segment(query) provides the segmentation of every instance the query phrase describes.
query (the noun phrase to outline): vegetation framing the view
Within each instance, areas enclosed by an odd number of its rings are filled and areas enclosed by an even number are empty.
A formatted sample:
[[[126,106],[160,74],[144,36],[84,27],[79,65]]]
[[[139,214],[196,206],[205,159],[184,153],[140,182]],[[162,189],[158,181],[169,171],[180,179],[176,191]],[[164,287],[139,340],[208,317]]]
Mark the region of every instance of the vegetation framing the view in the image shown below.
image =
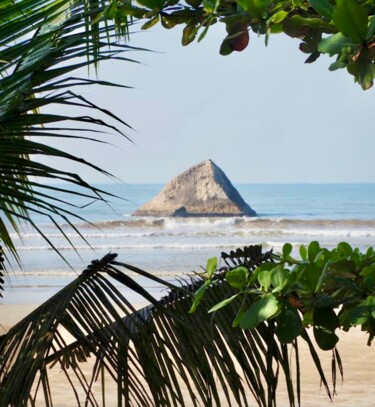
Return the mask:
[[[298,339],[306,340],[314,363],[330,397],[331,393],[317,353],[305,327],[312,326],[317,345],[334,353],[333,379],[342,366],[336,347],[336,329],[359,325],[369,333],[369,344],[374,336],[374,255],[372,248],[364,254],[344,243],[330,252],[314,242],[301,251],[301,260],[291,258],[292,247],[286,244],[280,257],[253,247],[244,257],[246,263],[238,264],[243,251],[222,257],[229,263],[226,270],[216,270],[216,260],[210,260],[202,280],[194,279],[177,287],[160,280],[135,267],[116,261],[114,254],[92,263],[79,277],[0,338],[0,406],[34,405],[40,393],[45,406],[53,406],[53,392],[48,379],[50,365],[58,365],[79,405],[98,405],[99,401],[92,391],[93,384],[100,379],[102,404],[105,404],[105,373],[116,382],[118,405],[167,406],[185,404],[177,376],[182,377],[194,405],[220,405],[219,386],[227,400],[234,399],[237,405],[247,405],[247,390],[260,407],[275,406],[279,376],[284,374],[290,406],[299,405],[301,396]],[[90,201],[105,200],[106,193],[90,185],[77,174],[40,163],[39,156],[80,163],[107,175],[104,170],[66,151],[48,146],[48,138],[73,139],[99,143],[109,142],[106,130],[126,136],[127,123],[102,107],[93,104],[79,92],[80,85],[125,86],[93,79],[75,77],[78,68],[95,68],[105,59],[133,62],[126,53],[135,49],[116,40],[124,37],[135,20],[147,20],[142,27],[146,29],[159,22],[166,28],[184,24],[182,44],[186,45],[195,39],[201,40],[213,23],[224,22],[228,33],[219,51],[224,55],[247,48],[250,28],[256,35],[265,35],[266,44],[270,34],[281,32],[301,39],[300,49],[308,54],[307,62],[313,62],[322,52],[337,57],[330,69],[346,68],[365,90],[372,86],[374,74],[374,40],[375,26],[373,1],[348,0],[280,1],[261,0],[211,1],[142,0],[137,4],[129,1],[37,0],[4,0],[0,5],[0,234],[6,263],[11,254],[18,259],[10,230],[19,232],[19,223],[26,221],[43,234],[33,219],[33,213],[49,217],[63,235],[62,221],[74,228],[74,204],[68,212],[61,204],[69,204],[69,194],[80,194]],[[126,274],[126,269],[168,286],[172,292],[158,302]],[[112,283],[111,279],[142,295],[151,305],[137,312]],[[46,113],[45,108],[63,106],[71,109],[68,115]],[[94,361],[92,371],[86,377],[80,367],[90,356]],[[71,345],[64,341],[60,328],[67,330],[75,341]],[[0,289],[3,285],[4,258],[0,252]],[[237,361],[247,378],[244,384],[234,366]],[[56,187],[45,182],[53,180],[65,181],[64,186]],[[66,201],[56,199],[55,191],[67,193]],[[80,192],[72,192],[68,183],[81,187]],[[291,369],[291,352],[296,368],[294,378]]]
[[[315,341],[322,350],[331,350],[335,348],[339,339],[335,332],[338,327],[348,332],[351,327],[359,326],[369,335],[368,344],[370,346],[375,334],[375,254],[373,248],[369,248],[366,253],[361,253],[357,248],[353,249],[348,243],[342,242],[335,248],[331,250],[321,247],[317,241],[312,241],[307,248],[303,245],[299,246],[300,259],[296,259],[291,256],[293,246],[286,242],[280,255],[269,252],[267,261],[255,268],[253,262],[249,265],[246,260],[248,248],[238,249],[229,256],[223,253],[223,259],[226,263],[229,257],[233,266],[225,272],[224,280],[229,288],[226,298],[212,307],[208,313],[218,312],[235,300],[241,304],[231,326],[243,329],[253,329],[266,320],[275,325],[275,333],[281,342],[290,343],[303,333],[303,328],[313,327]],[[201,274],[204,282],[196,294],[191,310],[193,313],[203,299],[207,288],[223,281],[222,271],[217,273],[217,258],[208,259],[205,273]]]
[[[104,18],[126,23],[133,18],[147,20],[142,28],[147,29],[160,22],[164,28],[170,29],[178,25],[183,25],[182,45],[187,45],[196,39],[201,42],[210,26],[218,22],[225,24],[227,33],[220,48],[221,55],[227,55],[234,51],[242,51],[248,46],[250,39],[249,30],[256,35],[264,35],[266,45],[271,34],[282,33],[290,37],[300,39],[299,50],[307,54],[306,63],[313,63],[322,53],[337,58],[328,68],[333,71],[345,67],[365,91],[372,86],[375,73],[375,5],[373,0],[203,0],[151,0],[123,1],[113,0],[103,13]]]

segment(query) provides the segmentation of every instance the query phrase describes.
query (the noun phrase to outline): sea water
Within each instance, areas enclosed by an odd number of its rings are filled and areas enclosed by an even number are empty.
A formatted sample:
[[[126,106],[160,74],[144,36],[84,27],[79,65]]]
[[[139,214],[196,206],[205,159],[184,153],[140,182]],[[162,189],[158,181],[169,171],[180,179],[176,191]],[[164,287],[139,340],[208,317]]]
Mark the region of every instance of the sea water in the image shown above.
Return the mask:
[[[98,259],[110,252],[118,254],[118,260],[138,267],[163,278],[173,279],[201,269],[209,258],[240,247],[260,243],[265,250],[280,251],[285,242],[293,243],[296,254],[300,245],[317,239],[322,246],[332,248],[343,240],[362,250],[374,245],[375,231],[375,184],[293,184],[261,185],[240,184],[235,186],[244,199],[257,213],[258,217],[180,218],[156,217],[133,217],[132,213],[140,206],[155,196],[161,190],[162,185],[117,185],[97,185],[102,189],[121,198],[108,197],[109,203],[97,202],[79,196],[69,197],[69,204],[63,204],[64,209],[75,213],[83,219],[70,217],[72,224],[81,232],[81,238],[64,219],[58,220],[70,242],[61,234],[48,217],[35,215],[35,222],[64,258],[60,257],[41,235],[29,226],[23,226],[21,236],[11,233],[23,263],[22,270],[15,264],[10,272],[13,294],[8,297],[8,301],[22,300],[20,293],[32,286],[34,294],[50,286],[56,291],[72,279],[94,259]],[[56,194],[59,199],[64,197]]]

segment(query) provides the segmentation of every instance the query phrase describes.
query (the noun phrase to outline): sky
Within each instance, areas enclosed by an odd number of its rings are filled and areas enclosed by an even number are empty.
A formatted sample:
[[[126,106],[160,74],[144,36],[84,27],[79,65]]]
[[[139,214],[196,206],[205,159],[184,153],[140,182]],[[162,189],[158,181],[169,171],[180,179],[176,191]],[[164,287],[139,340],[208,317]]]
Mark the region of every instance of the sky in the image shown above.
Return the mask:
[[[154,52],[132,51],[125,55],[141,63],[110,61],[99,66],[99,79],[115,81],[134,88],[126,89],[91,87],[83,89],[85,97],[118,115],[135,129],[127,131],[134,143],[118,136],[107,136],[112,146],[101,146],[79,142],[60,144],[66,149],[101,166],[126,183],[164,183],[196,163],[209,158],[219,165],[234,183],[330,183],[375,182],[375,134],[371,123],[374,112],[374,89],[364,92],[346,71],[329,72],[328,67],[334,60],[325,55],[312,64],[305,64],[306,55],[298,50],[299,40],[277,35],[271,37],[267,48],[263,39],[250,32],[250,44],[245,51],[224,57],[219,54],[220,45],[226,31],[222,24],[212,27],[203,41],[182,47],[180,28],[169,30],[159,27],[131,34],[129,45],[147,48]],[[62,168],[78,171],[90,182],[108,182],[109,180],[91,171],[70,165]]]

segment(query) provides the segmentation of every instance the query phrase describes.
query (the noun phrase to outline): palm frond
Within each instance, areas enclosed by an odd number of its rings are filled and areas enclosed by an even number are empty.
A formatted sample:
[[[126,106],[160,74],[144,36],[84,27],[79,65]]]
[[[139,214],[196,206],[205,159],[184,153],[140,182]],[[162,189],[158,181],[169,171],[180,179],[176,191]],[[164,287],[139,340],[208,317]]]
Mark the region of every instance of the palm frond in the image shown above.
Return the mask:
[[[300,405],[299,358],[297,339],[291,346],[278,341],[272,323],[263,323],[253,330],[234,329],[231,325],[240,304],[234,301],[213,317],[206,312],[229,293],[230,287],[219,277],[216,284],[209,288],[202,304],[194,314],[189,314],[193,294],[201,283],[193,279],[176,286],[136,268],[115,260],[116,254],[109,254],[99,261],[95,261],[74,281],[20,322],[0,339],[0,406],[54,405],[54,389],[52,377],[57,374],[59,386],[66,380],[66,388],[71,390],[71,400],[66,389],[64,396],[71,404],[97,406],[110,397],[109,405],[130,406],[218,406],[223,405],[242,406],[255,405],[269,407],[276,405],[277,386],[282,376],[286,381],[290,406]],[[169,293],[159,300],[155,299],[133,279],[126,274],[126,270],[137,271],[155,282],[169,286]],[[151,304],[137,311],[117,286],[126,287]],[[307,332],[306,338],[322,379],[327,382]],[[294,357],[297,369],[290,367]]]
[[[58,220],[76,216],[73,211],[64,211],[54,196],[54,192],[62,190],[57,187],[43,187],[46,181],[63,181],[80,187],[82,191],[76,192],[67,187],[63,189],[69,194],[80,194],[92,200],[106,201],[106,193],[86,183],[79,175],[40,163],[39,157],[53,157],[58,163],[66,160],[81,164],[107,176],[112,176],[100,167],[60,149],[48,146],[48,140],[52,138],[83,140],[88,142],[109,143],[111,134],[118,134],[130,140],[124,129],[131,129],[130,125],[106,109],[91,102],[80,94],[80,87],[93,85],[127,87],[123,85],[95,79],[74,77],[74,72],[82,68],[97,67],[99,62],[109,59],[132,62],[136,61],[125,57],[125,53],[136,49],[117,41],[118,29],[117,25],[94,21],[107,5],[108,1],[58,0],[21,0],[0,8],[0,180],[0,236],[4,245],[13,255],[17,256],[9,231],[9,227],[18,232],[19,221],[25,220],[32,224],[33,211]],[[68,106],[71,114],[52,114],[45,111],[51,106]]]

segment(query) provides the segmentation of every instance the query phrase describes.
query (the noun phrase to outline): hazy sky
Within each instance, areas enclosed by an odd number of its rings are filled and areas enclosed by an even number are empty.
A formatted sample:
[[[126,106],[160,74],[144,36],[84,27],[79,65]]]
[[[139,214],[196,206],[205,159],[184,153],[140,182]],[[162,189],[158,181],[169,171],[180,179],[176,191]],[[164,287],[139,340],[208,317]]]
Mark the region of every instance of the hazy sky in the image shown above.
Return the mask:
[[[118,147],[101,147],[78,144],[68,145],[71,151],[87,158],[113,173],[127,183],[164,183],[190,166],[208,158],[216,162],[227,174],[232,181],[237,183],[352,182],[375,182],[375,136],[372,123],[374,112],[374,89],[364,92],[345,71],[328,72],[328,66],[333,60],[324,55],[312,65],[303,64],[307,56],[298,50],[299,40],[292,40],[280,35],[271,37],[267,49],[264,44],[264,37],[258,38],[252,32],[249,46],[245,51],[224,57],[219,54],[219,47],[225,35],[224,26],[212,28],[202,42],[182,47],[180,29],[167,30],[159,28],[132,34],[130,45],[145,47],[159,52],[129,52],[126,56],[141,61],[143,65],[113,61],[101,64],[100,79],[110,79],[135,87],[131,90],[86,87],[85,96],[118,115],[133,126],[136,131],[128,133],[134,141],[134,145],[116,136],[108,139]],[[86,178],[92,182],[104,180],[95,174],[85,171]]]

